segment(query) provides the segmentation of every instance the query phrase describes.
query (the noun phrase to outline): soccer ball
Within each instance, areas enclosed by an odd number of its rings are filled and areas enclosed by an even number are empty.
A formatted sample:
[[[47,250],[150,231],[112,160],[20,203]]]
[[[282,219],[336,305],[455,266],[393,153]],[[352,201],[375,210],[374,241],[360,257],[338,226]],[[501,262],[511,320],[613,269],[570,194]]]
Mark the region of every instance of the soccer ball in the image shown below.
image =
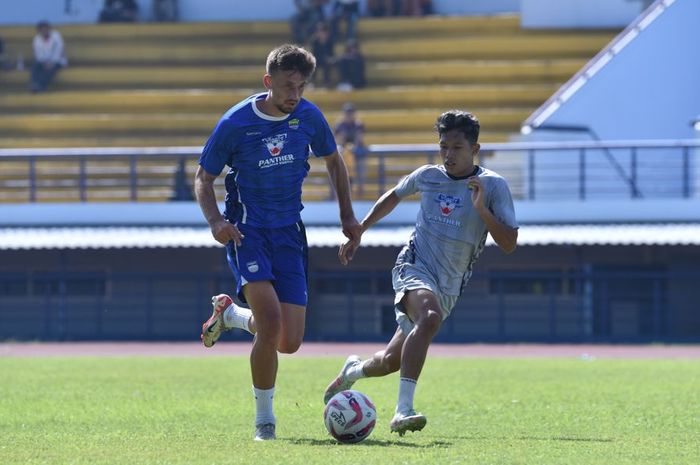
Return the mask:
[[[342,443],[357,443],[368,437],[376,425],[376,408],[367,396],[358,391],[352,390],[346,390],[337,394],[330,399],[324,410],[324,423],[329,433],[338,441]]]

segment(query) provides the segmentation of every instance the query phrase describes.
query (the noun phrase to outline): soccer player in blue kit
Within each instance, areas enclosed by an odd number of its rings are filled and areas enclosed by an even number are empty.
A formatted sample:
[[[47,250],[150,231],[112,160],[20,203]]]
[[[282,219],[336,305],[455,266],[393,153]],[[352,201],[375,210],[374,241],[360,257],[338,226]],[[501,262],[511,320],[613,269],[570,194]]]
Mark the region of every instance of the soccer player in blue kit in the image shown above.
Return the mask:
[[[228,262],[237,284],[237,296],[251,308],[239,307],[226,293],[212,297],[213,313],[203,325],[201,338],[205,347],[212,347],[224,330],[239,328],[254,334],[250,360],[256,409],[254,440],[275,440],[276,419],[273,411],[273,398],[278,365],[278,353],[293,353],[298,350],[304,335],[307,298],[306,268],[307,250],[305,231],[300,217],[302,184],[309,170],[309,146],[315,155],[323,159],[338,200],[343,234],[350,240],[359,240],[361,229],[352,209],[347,169],[337,149],[332,131],[320,110],[302,96],[308,80],[315,70],[315,58],[309,51],[286,43],[268,54],[263,82],[267,92],[252,95],[232,107],[221,118],[203,149],[195,179],[195,195],[215,239],[226,246]],[[213,183],[226,165],[230,167],[225,179],[226,195],[223,216],[217,205]]]
[[[339,374],[328,386],[324,394],[324,403],[339,392],[351,388],[357,380],[367,377],[381,377],[400,370],[399,390],[395,413],[390,423],[390,430],[402,436],[408,431],[420,431],[427,423],[426,416],[414,410],[414,395],[418,379],[423,368],[430,343],[453,308],[472,274],[472,269],[483,249],[489,233],[504,253],[511,253],[517,246],[518,228],[511,194],[505,179],[496,173],[473,163],[480,148],[478,141],[480,126],[478,119],[469,112],[452,110],[439,115],[435,126],[439,136],[439,149],[443,164],[422,166],[411,173],[379,198],[361,223],[363,233],[393,210],[402,200],[415,193],[420,193],[420,206],[413,234],[398,256],[392,274],[396,320],[398,328],[384,350],[363,361],[356,355],[349,356]],[[361,241],[350,238],[341,247],[339,256],[343,265],[350,261]]]

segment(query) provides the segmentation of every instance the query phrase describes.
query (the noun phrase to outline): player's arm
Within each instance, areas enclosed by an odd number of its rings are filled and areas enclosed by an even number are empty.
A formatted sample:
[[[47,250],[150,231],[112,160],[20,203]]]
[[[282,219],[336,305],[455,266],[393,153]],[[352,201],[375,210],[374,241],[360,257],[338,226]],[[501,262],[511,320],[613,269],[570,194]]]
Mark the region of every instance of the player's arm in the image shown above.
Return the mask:
[[[479,210],[479,214],[484,222],[489,233],[501,250],[507,254],[512,253],[515,249],[517,244],[518,230],[510,227],[504,224],[500,221],[486,208]]]
[[[476,176],[468,179],[469,186],[472,191],[472,202],[479,215],[484,222],[489,233],[502,251],[508,254],[514,251],[517,244],[518,230],[510,227],[502,222],[488,209],[484,203],[484,190],[480,178]]]
[[[209,225],[213,236],[218,242],[225,245],[232,240],[239,246],[243,236],[236,226],[228,222],[222,215],[218,207],[213,184],[217,176],[211,174],[199,166],[195,176],[194,190],[196,198],[205,218]]]
[[[361,220],[362,232],[363,233],[373,225],[393,211],[396,206],[400,203],[401,199],[395,192],[395,187],[386,192],[378,199],[362,221]]]
[[[329,155],[324,157],[330,180],[335,190],[338,201],[343,234],[349,239],[358,241],[361,234],[361,228],[355,216],[351,202],[349,178],[346,166],[341,156],[336,151]]]
[[[353,258],[355,252],[360,244],[361,235],[376,223],[391,212],[400,203],[401,199],[395,192],[395,187],[386,192],[378,199],[362,221],[360,236],[357,241],[353,241],[349,240],[342,244],[339,251],[339,259],[343,265],[347,265],[349,261]]]

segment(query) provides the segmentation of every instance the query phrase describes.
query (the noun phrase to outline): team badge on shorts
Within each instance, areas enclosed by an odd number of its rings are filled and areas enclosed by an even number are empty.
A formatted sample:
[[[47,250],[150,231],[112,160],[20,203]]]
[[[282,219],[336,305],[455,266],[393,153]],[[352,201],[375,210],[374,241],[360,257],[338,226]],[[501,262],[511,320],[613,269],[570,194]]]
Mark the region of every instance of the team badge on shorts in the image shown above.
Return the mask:
[[[256,261],[252,261],[247,263],[246,264],[248,271],[252,273],[257,273],[255,272],[259,271],[259,266]]]

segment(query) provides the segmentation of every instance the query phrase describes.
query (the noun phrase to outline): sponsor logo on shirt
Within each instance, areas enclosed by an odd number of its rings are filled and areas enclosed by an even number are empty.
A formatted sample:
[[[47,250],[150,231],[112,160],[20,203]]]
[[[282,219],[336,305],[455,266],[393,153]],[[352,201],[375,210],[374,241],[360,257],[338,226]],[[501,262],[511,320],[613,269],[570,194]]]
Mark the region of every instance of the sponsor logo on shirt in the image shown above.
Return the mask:
[[[272,158],[262,159],[258,161],[258,168],[263,169],[295,162],[294,161],[294,154],[287,154],[281,155],[284,146],[287,140],[287,133],[283,133],[268,138],[264,138],[261,140],[265,143],[266,147]]]
[[[456,209],[464,207],[462,206],[462,198],[444,194],[438,194],[435,199],[435,202],[439,204],[440,216],[436,215],[426,214],[426,219],[431,222],[446,225],[460,227],[462,223],[460,220],[451,218],[449,217]]]
[[[453,211],[457,208],[462,208],[462,198],[443,194],[438,194],[436,200],[439,204],[440,208],[440,211],[443,216],[447,216],[451,215]]]
[[[285,133],[283,134],[278,134],[274,136],[267,138],[262,139],[266,145],[267,149],[272,156],[277,156],[281,154],[283,148],[287,138],[287,134]]]

